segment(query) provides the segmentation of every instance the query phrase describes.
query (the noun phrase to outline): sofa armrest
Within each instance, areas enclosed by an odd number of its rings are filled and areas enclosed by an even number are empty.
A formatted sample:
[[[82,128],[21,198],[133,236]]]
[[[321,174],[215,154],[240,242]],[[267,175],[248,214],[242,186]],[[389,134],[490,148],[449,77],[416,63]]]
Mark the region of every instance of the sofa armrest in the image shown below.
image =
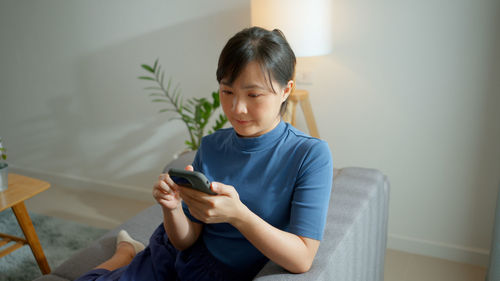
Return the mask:
[[[293,280],[364,281],[383,281],[384,273],[383,274],[387,234],[388,209],[389,195],[389,184],[386,177],[377,170],[360,168],[345,168],[335,172],[333,188],[331,196],[324,237],[321,243],[313,265],[309,272],[302,274],[291,274],[272,262],[268,263],[261,271],[255,279],[260,281],[269,280]]]

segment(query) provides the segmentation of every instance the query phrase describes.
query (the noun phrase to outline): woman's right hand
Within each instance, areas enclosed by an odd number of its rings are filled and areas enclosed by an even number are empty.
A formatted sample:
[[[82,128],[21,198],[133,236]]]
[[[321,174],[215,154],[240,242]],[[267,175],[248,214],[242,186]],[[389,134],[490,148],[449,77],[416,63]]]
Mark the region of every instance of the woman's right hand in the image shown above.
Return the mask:
[[[158,181],[154,184],[152,193],[156,201],[164,208],[168,210],[175,210],[180,206],[181,200],[179,192],[179,185],[175,184],[168,174],[161,174]]]

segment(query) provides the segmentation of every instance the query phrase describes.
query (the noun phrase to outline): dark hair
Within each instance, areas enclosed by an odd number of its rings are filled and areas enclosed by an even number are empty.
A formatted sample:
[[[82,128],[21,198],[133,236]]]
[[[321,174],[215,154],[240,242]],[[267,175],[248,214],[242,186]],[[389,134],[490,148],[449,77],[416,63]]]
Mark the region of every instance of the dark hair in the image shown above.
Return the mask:
[[[217,81],[220,83],[222,79],[227,78],[229,83],[233,83],[240,73],[249,62],[255,61],[259,63],[268,80],[272,88],[272,79],[282,86],[286,86],[290,80],[294,80],[295,70],[296,58],[283,33],[277,29],[271,31],[258,27],[251,27],[243,30],[234,35],[226,44],[221,53],[219,58],[217,72],[216,71]],[[282,114],[286,111],[287,100],[281,104],[280,114]]]

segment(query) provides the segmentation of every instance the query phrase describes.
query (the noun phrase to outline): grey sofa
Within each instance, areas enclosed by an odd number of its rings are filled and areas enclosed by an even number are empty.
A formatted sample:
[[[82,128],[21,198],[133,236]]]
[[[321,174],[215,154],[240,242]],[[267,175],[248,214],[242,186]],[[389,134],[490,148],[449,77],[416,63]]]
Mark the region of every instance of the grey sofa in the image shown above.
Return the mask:
[[[383,281],[385,251],[386,247],[389,191],[389,184],[387,178],[380,172],[376,170],[363,168],[345,168],[334,171],[334,181],[324,238],[321,244],[311,270],[303,274],[290,274],[272,262],[268,263],[254,280],[296,280],[361,281]],[[121,229],[125,229],[135,238],[147,244],[153,231],[162,221],[162,216],[159,204],[145,210],[115,229],[111,230],[98,240],[94,242],[87,248],[82,250],[53,270],[51,274],[40,277],[35,281],[64,281],[76,279],[81,275],[107,259],[114,253],[116,233]],[[182,168],[193,160],[194,153],[187,153],[168,165],[165,170],[174,167]]]

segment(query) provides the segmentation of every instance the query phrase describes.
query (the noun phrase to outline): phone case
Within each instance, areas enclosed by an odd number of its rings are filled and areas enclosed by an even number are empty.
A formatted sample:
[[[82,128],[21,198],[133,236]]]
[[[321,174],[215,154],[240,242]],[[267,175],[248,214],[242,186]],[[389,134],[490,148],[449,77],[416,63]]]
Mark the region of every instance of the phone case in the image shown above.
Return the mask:
[[[188,171],[180,169],[171,168],[168,173],[171,178],[176,184],[191,188],[211,195],[215,195],[218,193],[213,192],[210,187],[210,181],[206,178],[204,174],[196,171]]]

